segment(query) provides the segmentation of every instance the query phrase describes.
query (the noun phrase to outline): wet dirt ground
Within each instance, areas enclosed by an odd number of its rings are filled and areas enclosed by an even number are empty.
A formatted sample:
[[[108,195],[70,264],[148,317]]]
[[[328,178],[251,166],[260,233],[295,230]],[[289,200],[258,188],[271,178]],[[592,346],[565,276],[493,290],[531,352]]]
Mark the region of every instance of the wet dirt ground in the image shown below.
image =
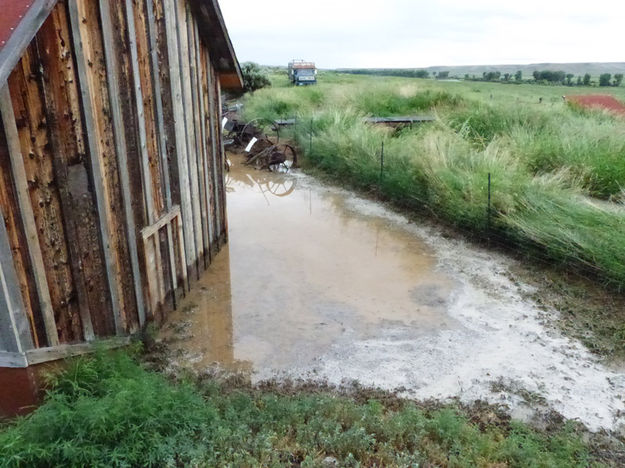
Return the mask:
[[[338,385],[356,381],[363,385],[398,391],[408,398],[458,398],[468,402],[478,399],[508,406],[513,417],[533,421],[554,410],[571,419],[578,419],[592,430],[620,428],[624,420],[625,374],[604,365],[579,343],[561,335],[553,326],[546,311],[526,298],[530,287],[516,281],[511,273],[514,260],[443,235],[434,225],[418,225],[378,203],[363,199],[346,190],[324,185],[301,173],[279,174],[258,171],[243,166],[235,156],[227,181],[229,229],[229,244],[217,255],[208,271],[169,320],[162,337],[173,350],[175,365],[189,366],[200,372],[215,366],[249,375],[252,381],[291,379],[316,380]]]

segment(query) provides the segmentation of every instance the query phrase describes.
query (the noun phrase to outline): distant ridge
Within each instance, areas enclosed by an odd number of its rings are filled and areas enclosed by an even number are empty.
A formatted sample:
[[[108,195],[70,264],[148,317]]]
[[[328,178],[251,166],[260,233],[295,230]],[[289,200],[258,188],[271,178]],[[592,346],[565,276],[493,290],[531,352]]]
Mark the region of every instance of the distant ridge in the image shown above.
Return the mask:
[[[563,71],[566,73],[571,73],[577,76],[588,73],[593,76],[597,76],[603,73],[625,73],[625,62],[582,62],[578,63],[544,63],[524,64],[478,65],[448,66],[415,67],[389,68],[349,68],[337,69],[337,71],[360,70],[426,70],[431,74],[434,72],[449,71],[451,76],[457,76],[462,77],[466,74],[480,76],[485,72],[500,71],[502,74],[507,73],[513,74],[520,70],[526,78],[530,77],[533,72],[542,70]]]

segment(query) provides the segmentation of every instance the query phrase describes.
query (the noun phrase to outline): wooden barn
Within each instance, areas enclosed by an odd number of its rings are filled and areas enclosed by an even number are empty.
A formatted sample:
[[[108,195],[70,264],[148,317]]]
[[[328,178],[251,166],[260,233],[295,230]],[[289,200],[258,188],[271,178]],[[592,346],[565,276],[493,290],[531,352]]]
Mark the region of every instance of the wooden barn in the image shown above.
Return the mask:
[[[0,409],[15,406],[15,388],[32,384],[35,365],[88,351],[96,340],[116,346],[151,320],[161,320],[209,264],[227,237],[224,180],[224,155],[221,137],[221,89],[241,89],[241,72],[216,0],[0,0],[0,215]]]

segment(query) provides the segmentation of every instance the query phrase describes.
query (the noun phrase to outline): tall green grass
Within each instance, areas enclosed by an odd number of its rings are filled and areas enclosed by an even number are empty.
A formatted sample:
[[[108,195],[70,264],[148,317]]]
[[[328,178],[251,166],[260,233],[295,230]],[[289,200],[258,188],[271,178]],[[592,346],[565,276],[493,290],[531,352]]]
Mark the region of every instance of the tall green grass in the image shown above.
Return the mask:
[[[199,466],[322,466],[325,456],[333,456],[341,467],[374,466],[440,466],[455,467],[502,466],[587,467],[594,461],[573,425],[567,424],[546,434],[488,411],[490,423],[470,421],[470,414],[456,407],[421,406],[387,397],[387,403],[366,397],[352,398],[325,391],[284,392],[235,387],[210,381],[179,383],[168,382],[163,376],[145,370],[126,354],[118,353],[77,360],[58,378],[45,403],[32,414],[0,429],[0,467],[62,467]],[[479,409],[471,415],[482,422]]]
[[[444,90],[432,90],[406,80],[402,82],[318,86],[317,104],[297,88],[279,88],[256,94],[247,100],[247,115],[271,117],[271,106],[279,99],[295,103],[292,109],[299,122],[293,134],[309,163],[341,181],[365,190],[375,190],[399,205],[428,213],[482,238],[496,240],[539,259],[561,264],[619,289],[625,288],[625,209],[602,207],[585,202],[588,196],[618,197],[625,182],[625,122],[611,115],[578,112],[565,106],[516,105],[470,99]],[[399,131],[366,124],[364,116],[425,109],[439,116],[436,123]],[[492,180],[492,204],[490,220],[487,211],[489,172]],[[384,173],[380,176],[380,152],[384,142]]]

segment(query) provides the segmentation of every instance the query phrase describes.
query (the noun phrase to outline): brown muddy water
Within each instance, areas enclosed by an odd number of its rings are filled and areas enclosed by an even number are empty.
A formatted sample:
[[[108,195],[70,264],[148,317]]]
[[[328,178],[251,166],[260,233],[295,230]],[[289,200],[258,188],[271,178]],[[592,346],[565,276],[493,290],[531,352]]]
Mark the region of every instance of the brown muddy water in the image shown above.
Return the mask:
[[[162,338],[172,347],[172,364],[202,371],[217,368],[245,373],[253,380],[307,379],[339,385],[356,381],[363,385],[399,391],[407,397],[472,400],[481,399],[508,406],[513,416],[528,420],[553,409],[594,429],[615,429],[623,423],[625,375],[603,365],[580,344],[561,335],[548,320],[549,313],[527,299],[529,288],[511,277],[512,260],[444,236],[433,226],[416,224],[380,204],[355,196],[351,192],[322,184],[308,176],[296,172],[279,174],[257,171],[243,166],[239,158],[233,158],[233,167],[227,178],[229,233],[229,244],[218,254],[210,268],[169,321]]]

